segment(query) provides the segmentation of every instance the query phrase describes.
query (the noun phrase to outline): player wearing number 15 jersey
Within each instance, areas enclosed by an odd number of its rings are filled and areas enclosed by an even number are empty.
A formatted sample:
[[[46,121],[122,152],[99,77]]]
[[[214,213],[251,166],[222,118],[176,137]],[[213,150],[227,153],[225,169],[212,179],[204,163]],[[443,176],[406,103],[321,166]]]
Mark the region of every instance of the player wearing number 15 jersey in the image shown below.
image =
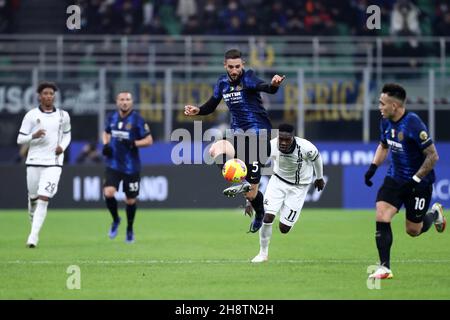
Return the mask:
[[[379,109],[382,114],[380,143],[376,151],[373,162],[365,175],[365,182],[369,187],[373,184],[371,179],[377,169],[384,161],[391,149],[391,164],[383,183],[377,194],[376,205],[376,243],[380,259],[380,266],[368,277],[374,279],[389,279],[393,277],[390,267],[390,251],[393,240],[391,225],[392,218],[404,204],[406,211],[406,231],[410,236],[415,237],[427,231],[434,222],[437,232],[443,232],[446,224],[442,206],[438,203],[434,204],[429,212],[427,212],[431,201],[433,183],[435,179],[434,166],[438,159],[438,155],[434,144],[430,136],[427,128],[418,115],[405,109],[406,92],[404,88],[397,84],[385,84],[379,99]]]
[[[306,197],[307,192],[314,179],[314,186],[319,191],[323,190],[325,183],[323,176],[323,167],[321,157],[319,152],[313,144],[307,140],[294,136],[294,130],[293,126],[286,124],[279,125],[279,136],[271,141],[271,153],[270,157],[274,162],[274,172],[269,181],[264,197],[264,208],[265,212],[262,226],[259,233],[260,239],[260,253],[251,261],[254,263],[260,263],[268,260],[268,249],[270,240],[272,233],[272,226],[275,216],[280,213],[279,228],[282,233],[288,233],[299,217]]]

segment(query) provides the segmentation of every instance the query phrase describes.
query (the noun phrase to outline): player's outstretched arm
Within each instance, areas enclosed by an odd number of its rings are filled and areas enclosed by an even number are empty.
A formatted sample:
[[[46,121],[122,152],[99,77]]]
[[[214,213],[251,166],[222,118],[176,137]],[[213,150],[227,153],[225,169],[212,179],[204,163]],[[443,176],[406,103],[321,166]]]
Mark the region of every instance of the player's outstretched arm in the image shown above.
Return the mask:
[[[321,158],[320,153],[317,153],[314,160],[313,159],[312,163],[316,177],[316,179],[314,182],[314,187],[318,190],[316,191],[321,191],[323,190],[325,186],[325,182],[323,178],[323,163]]]

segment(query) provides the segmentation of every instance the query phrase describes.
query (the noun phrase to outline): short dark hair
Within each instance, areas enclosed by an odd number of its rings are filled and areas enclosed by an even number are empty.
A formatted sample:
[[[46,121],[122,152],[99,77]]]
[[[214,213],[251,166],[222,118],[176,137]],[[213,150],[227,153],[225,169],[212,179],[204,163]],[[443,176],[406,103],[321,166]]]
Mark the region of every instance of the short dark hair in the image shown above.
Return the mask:
[[[284,132],[293,134],[294,132],[294,128],[293,126],[289,124],[283,123],[284,124],[280,124],[278,128],[279,132]]]
[[[406,100],[406,92],[404,88],[400,85],[395,83],[388,83],[384,85],[382,89],[382,93],[384,93],[391,97],[397,98],[399,100],[403,102]]]
[[[43,82],[39,84],[37,89],[37,93],[41,94],[44,89],[49,88],[53,89],[54,92],[58,91],[58,89],[55,83],[51,82]]]
[[[225,60],[230,59],[235,59],[242,58],[242,54],[240,50],[236,49],[231,49],[225,52]]]

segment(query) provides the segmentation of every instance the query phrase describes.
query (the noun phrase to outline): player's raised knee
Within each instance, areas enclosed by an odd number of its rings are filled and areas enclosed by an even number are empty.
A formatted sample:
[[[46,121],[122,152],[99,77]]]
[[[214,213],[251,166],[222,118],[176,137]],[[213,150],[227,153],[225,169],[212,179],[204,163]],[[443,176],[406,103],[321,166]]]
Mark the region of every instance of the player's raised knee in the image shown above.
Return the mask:
[[[214,158],[221,154],[225,154],[229,157],[233,159],[235,151],[233,146],[229,141],[225,140],[221,140],[216,142],[211,146],[211,147],[209,151],[210,156]]]
[[[115,196],[116,189],[115,188],[107,187],[104,190],[104,196],[107,198],[111,198]]]
[[[287,234],[290,231],[291,227],[281,223],[279,225],[280,232],[283,234]]]
[[[263,220],[263,222],[269,224],[269,223],[273,223],[275,216],[274,214],[266,213],[265,214]]]
[[[412,237],[416,237],[420,235],[421,233],[421,231],[413,228],[407,228],[406,231],[406,233]]]

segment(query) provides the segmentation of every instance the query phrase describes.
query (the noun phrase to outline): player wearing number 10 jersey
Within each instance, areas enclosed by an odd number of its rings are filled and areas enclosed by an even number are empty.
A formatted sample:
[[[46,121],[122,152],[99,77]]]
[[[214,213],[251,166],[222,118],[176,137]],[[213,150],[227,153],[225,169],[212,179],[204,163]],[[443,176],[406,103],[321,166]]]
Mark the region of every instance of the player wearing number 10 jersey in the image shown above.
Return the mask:
[[[382,114],[380,143],[376,151],[373,162],[365,175],[365,182],[369,187],[373,184],[371,179],[377,169],[384,161],[391,149],[391,164],[383,183],[377,194],[376,205],[376,243],[380,259],[380,267],[368,277],[374,279],[388,279],[394,277],[390,268],[390,250],[393,240],[391,225],[392,218],[404,204],[406,211],[406,231],[410,236],[415,237],[427,231],[434,222],[437,232],[443,232],[446,224],[442,206],[438,203],[434,204],[429,212],[427,212],[431,201],[433,183],[435,179],[434,166],[438,159],[438,155],[434,144],[429,135],[427,128],[418,115],[405,109],[406,92],[404,88],[397,84],[385,84],[379,99],[379,109]]]

